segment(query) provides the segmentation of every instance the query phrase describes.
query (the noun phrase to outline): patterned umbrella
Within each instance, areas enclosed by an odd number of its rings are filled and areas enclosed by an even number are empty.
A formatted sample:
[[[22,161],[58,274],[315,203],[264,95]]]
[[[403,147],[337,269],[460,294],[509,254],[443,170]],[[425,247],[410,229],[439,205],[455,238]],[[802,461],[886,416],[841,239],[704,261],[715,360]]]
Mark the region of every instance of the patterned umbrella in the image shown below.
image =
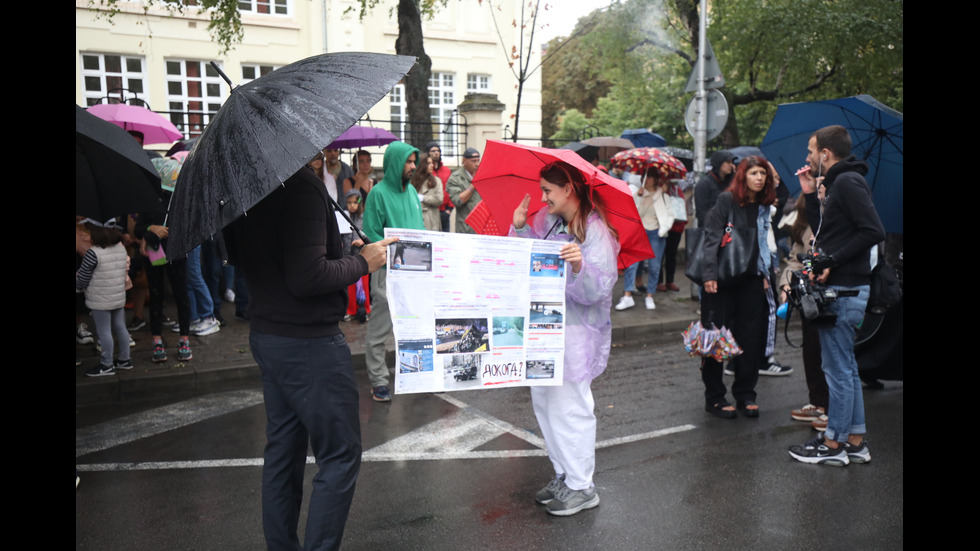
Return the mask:
[[[676,158],[656,148],[650,147],[644,147],[620,152],[613,156],[610,161],[612,167],[637,174],[643,175],[652,170],[662,179],[681,179],[686,175],[687,171],[684,165]]]

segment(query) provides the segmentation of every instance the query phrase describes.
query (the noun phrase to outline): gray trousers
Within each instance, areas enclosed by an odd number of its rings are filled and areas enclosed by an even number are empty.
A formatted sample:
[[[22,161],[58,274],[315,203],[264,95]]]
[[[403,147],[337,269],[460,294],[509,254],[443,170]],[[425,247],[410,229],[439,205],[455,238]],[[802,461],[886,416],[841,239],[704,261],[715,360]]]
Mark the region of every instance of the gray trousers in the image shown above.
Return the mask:
[[[371,305],[371,316],[368,323],[365,339],[366,343],[365,358],[370,383],[372,387],[387,386],[389,381],[389,371],[386,362],[386,348],[385,341],[392,331],[392,323],[386,293],[387,268],[382,268],[372,274]]]
[[[118,360],[125,361],[130,359],[129,335],[126,325],[125,312],[123,308],[112,310],[91,310],[91,316],[94,322],[101,349],[101,365],[106,366],[113,366],[113,352],[114,344],[118,346]]]

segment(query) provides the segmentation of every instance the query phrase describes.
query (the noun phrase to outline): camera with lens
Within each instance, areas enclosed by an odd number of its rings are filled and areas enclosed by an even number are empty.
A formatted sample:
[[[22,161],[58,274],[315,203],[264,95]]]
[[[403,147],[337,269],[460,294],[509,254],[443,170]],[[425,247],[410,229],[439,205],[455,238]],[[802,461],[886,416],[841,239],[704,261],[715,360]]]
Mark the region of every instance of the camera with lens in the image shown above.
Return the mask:
[[[801,310],[805,318],[816,327],[832,327],[836,322],[837,315],[828,312],[829,307],[838,297],[847,296],[854,296],[858,294],[857,290],[838,290],[810,278],[810,274],[819,274],[825,269],[834,266],[834,257],[818,251],[811,251],[807,253],[800,253],[798,258],[804,266],[802,270],[793,271],[788,300],[792,306]]]

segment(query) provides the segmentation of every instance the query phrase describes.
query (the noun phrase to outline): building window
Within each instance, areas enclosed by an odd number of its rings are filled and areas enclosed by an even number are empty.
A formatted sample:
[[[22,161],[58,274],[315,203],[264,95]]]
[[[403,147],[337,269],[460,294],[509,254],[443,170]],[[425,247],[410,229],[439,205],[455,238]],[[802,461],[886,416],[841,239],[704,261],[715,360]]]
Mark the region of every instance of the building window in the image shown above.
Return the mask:
[[[272,65],[246,64],[242,64],[242,77],[241,84],[244,84],[270,73],[280,67]]]
[[[481,74],[467,74],[467,93],[490,93],[490,76]]]
[[[432,72],[430,78],[428,92],[431,118],[434,133],[439,136],[440,145],[443,157],[455,156],[455,140],[451,139],[452,134],[443,132],[445,124],[451,121],[456,108],[455,93],[455,73],[444,73]]]
[[[207,62],[192,60],[166,60],[167,96],[171,120],[186,137],[194,137],[199,135],[205,126],[220,108],[222,100],[223,81],[217,73]]]
[[[239,0],[238,4],[240,12],[250,12],[260,14],[290,15],[290,0]]]
[[[82,55],[82,75],[84,96],[87,106],[103,103],[103,98],[109,97],[108,102],[117,102],[124,101],[141,104],[145,102],[146,98],[142,97],[143,102],[136,102],[132,101],[133,96],[140,96],[145,94],[147,78],[144,69],[143,57],[112,54],[93,54],[87,53]]]
[[[405,101],[405,95],[404,84],[397,84],[392,89],[389,96],[391,125],[391,132],[401,140],[404,140],[405,125],[407,109],[407,105]]]

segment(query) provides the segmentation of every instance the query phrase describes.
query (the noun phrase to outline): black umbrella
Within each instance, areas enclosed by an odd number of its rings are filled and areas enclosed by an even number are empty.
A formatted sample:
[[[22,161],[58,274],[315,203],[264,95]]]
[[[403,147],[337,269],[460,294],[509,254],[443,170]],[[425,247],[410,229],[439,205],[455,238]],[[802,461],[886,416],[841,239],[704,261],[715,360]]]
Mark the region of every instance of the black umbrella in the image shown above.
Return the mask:
[[[76,104],[76,214],[102,222],[114,217],[137,212],[157,211],[163,208],[159,198],[160,178],[143,149],[133,137],[119,127],[90,114]]]
[[[236,88],[195,144],[184,164],[177,183],[170,216],[171,224],[167,254],[170,258],[183,258],[189,251],[243,214],[291,176],[346,130],[388,93],[416,62],[414,57],[358,52],[346,52],[314,56],[291,64]]]
[[[598,159],[599,147],[580,142],[574,141],[568,143],[561,147],[561,149],[568,149],[575,152],[585,160],[591,163]]]

